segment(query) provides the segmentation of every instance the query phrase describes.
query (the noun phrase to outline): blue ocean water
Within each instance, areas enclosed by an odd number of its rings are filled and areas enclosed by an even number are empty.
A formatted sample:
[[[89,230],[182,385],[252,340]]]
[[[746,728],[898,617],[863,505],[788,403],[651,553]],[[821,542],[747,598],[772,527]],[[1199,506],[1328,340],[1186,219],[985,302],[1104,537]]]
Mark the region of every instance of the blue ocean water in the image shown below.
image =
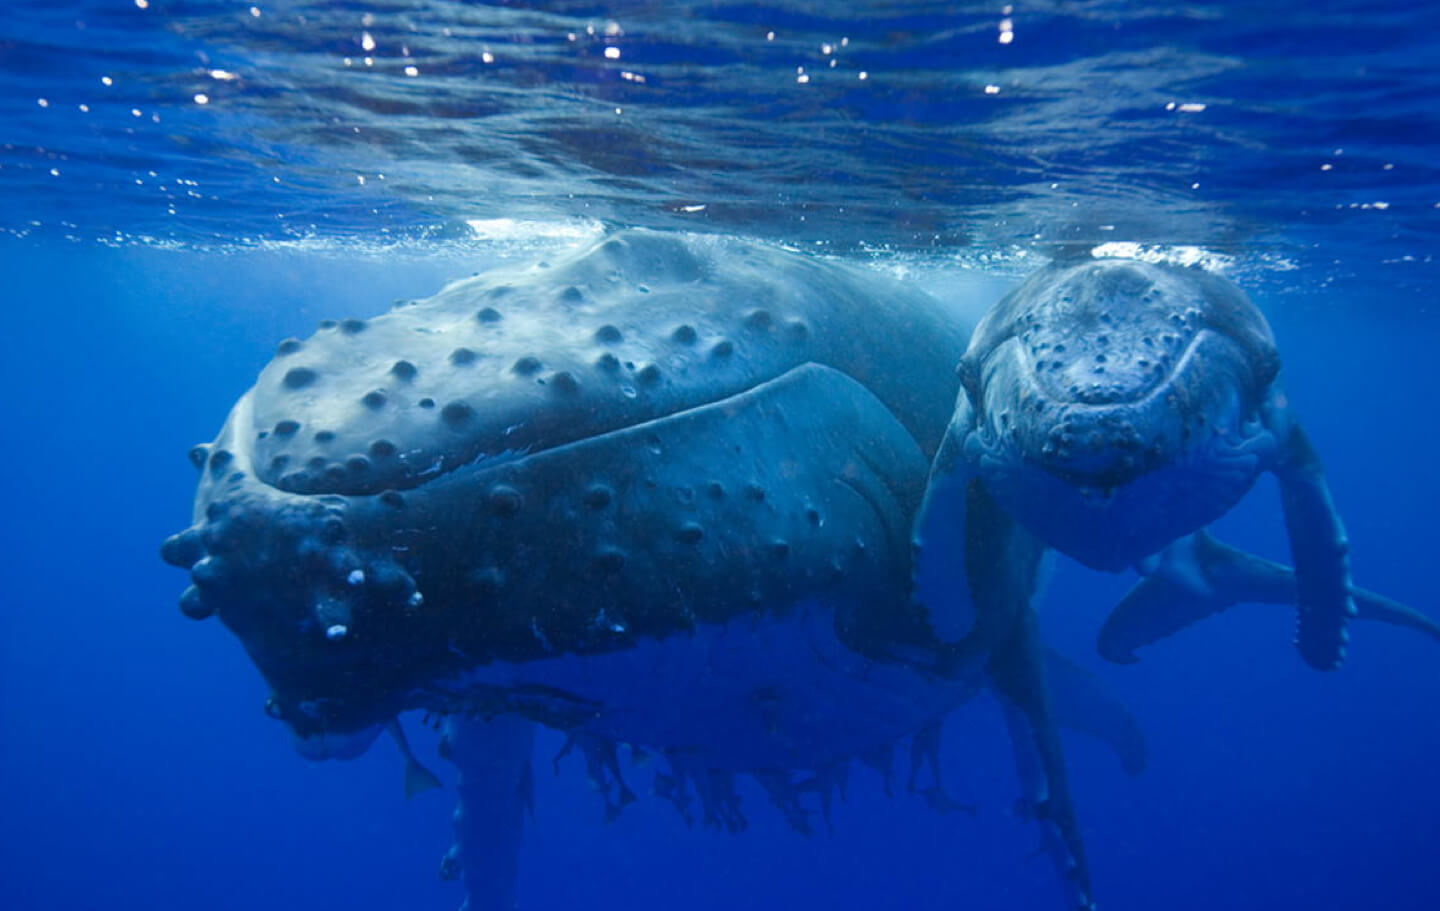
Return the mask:
[[[184,452],[212,434],[283,336],[308,334],[318,319],[369,314],[494,263],[536,256],[622,225],[743,233],[858,261],[906,277],[975,315],[1059,248],[1094,247],[1212,265],[1242,284],[1269,315],[1284,353],[1288,389],[1322,455],[1351,536],[1357,581],[1440,616],[1431,576],[1437,435],[1427,402],[1440,335],[1434,245],[1440,221],[1440,11],[1428,4],[780,3],[142,2],[8,3],[0,28],[0,266],[8,296],[0,362],[7,399],[2,491],[6,592],[0,614],[0,779],[7,783],[0,840],[0,903],[12,908],[443,908],[458,905],[459,887],[436,879],[454,788],[403,799],[400,757],[385,743],[355,762],[306,763],[261,708],[267,690],[238,645],[217,623],[191,624],[173,607],[184,577],[157,559],[158,541],[187,524],[194,479]],[[1136,780],[1091,742],[1066,744],[1099,898],[1104,909],[1437,907],[1440,877],[1429,851],[1439,816],[1436,644],[1392,628],[1358,625],[1346,668],[1318,675],[1294,657],[1287,610],[1242,606],[1150,649],[1136,667],[1108,667],[1093,652],[1095,630],[1130,582],[1060,562],[1041,608],[1048,640],[1101,675],[1144,723],[1151,767]],[[520,907],[843,908],[1057,908],[1033,828],[1010,813],[1017,789],[998,711],[982,699],[949,721],[943,757],[949,787],[979,814],[936,814],[915,797],[884,798],[877,776],[858,769],[832,835],[796,836],[754,787],[742,792],[751,828],[739,837],[686,828],[662,800],[642,799],[609,824],[576,759],[549,773],[556,735],[537,746],[537,802],[520,861]],[[1219,528],[1228,540],[1281,560],[1287,551],[1275,493],[1265,482]],[[412,724],[412,742],[434,768],[434,737]]]

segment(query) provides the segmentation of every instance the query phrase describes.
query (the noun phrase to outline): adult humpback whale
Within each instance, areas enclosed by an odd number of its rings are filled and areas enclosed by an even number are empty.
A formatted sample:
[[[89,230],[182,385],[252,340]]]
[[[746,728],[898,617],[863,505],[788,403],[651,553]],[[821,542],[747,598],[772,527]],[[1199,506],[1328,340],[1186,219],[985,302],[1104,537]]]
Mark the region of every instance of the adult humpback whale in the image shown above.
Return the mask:
[[[376,319],[329,322],[310,340],[287,340],[212,443],[191,453],[201,473],[193,526],[165,542],[163,557],[193,575],[180,607],[195,619],[216,615],[236,634],[274,691],[267,708],[291,727],[309,756],[353,756],[402,710],[418,708],[448,715],[444,749],[462,771],[456,845],[445,869],[465,876],[473,909],[506,906],[528,779],[529,719],[568,731],[615,808],[629,799],[613,752],[619,740],[663,752],[671,767],[663,783],[678,805],[695,796],[707,821],[734,828],[742,823],[730,786],[736,773],[752,772],[793,820],[801,787],[825,791],[851,758],[869,759],[909,736],[922,759],[934,746],[936,724],[983,685],[993,685],[1005,703],[1028,804],[1046,836],[1072,908],[1091,905],[1089,880],[1053,716],[1107,739],[1133,768],[1144,760],[1134,723],[1073,667],[1042,656],[1031,602],[1041,547],[982,495],[959,509],[939,509],[953,488],[947,430],[966,333],[936,301],[874,274],[739,240],[626,231],[550,263],[482,275]],[[923,526],[914,527],[929,483]]]
[[[1347,540],[1326,486],[1322,466],[1278,381],[1280,360],[1268,322],[1237,286],[1203,270],[1120,259],[1103,259],[1049,267],[1022,284],[981,319],[959,368],[963,386],[937,467],[931,523],[951,523],[968,508],[993,535],[1000,526],[1104,571],[1135,566],[1145,577],[1109,618],[1099,637],[1100,652],[1113,661],[1132,662],[1134,649],[1237,602],[1291,603],[1297,607],[1297,647],[1306,663],[1331,670],[1344,660],[1348,618],[1357,615],[1417,628],[1440,639],[1440,627],[1423,615],[1351,584]],[[1241,553],[1213,539],[1203,528],[1229,510],[1267,470],[1278,479],[1295,570]],[[1009,529],[1012,517],[1025,530]]]

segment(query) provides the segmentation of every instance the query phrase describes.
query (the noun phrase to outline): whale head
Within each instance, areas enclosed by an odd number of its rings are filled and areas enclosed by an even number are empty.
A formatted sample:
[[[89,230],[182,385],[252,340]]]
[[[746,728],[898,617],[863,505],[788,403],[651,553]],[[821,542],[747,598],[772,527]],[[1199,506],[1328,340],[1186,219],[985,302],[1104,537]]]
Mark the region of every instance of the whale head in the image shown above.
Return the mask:
[[[164,543],[162,557],[192,576],[180,606],[192,618],[215,616],[238,638],[272,690],[266,709],[296,732],[306,756],[350,756],[403,709],[523,714],[565,728],[596,717],[597,706],[568,689],[494,682],[507,669],[566,668],[571,660],[635,651],[636,643],[686,635],[695,625],[789,609],[796,578],[834,579],[830,533],[880,549],[891,529],[904,528],[903,505],[874,533],[841,521],[842,511],[919,496],[923,449],[941,436],[951,393],[933,394],[962,345],[939,310],[879,276],[736,239],[627,230],[546,261],[484,273],[375,318],[326,321],[311,338],[284,340],[214,441],[191,452],[200,477],[192,525]],[[855,436],[866,453],[896,439],[893,455],[854,463],[849,435],[821,438],[794,430],[841,406],[862,408],[873,390],[893,403],[902,424],[877,402],[882,428]],[[856,330],[883,299],[913,307],[882,340]],[[811,487],[831,495],[830,469],[853,474],[828,524],[818,505],[798,502]],[[815,407],[769,406],[782,379],[816,400]],[[895,593],[877,567],[872,605]],[[765,432],[736,430],[747,407]],[[830,461],[793,455],[796,438]],[[900,372],[894,364],[919,352],[920,368]],[[867,477],[899,476],[870,492]]]
[[[1117,571],[1161,549],[1174,539],[1212,522],[1238,501],[1272,457],[1277,443],[1264,415],[1279,364],[1271,332],[1262,315],[1233,283],[1199,270],[1127,260],[1103,259],[1039,273],[989,312],[974,335],[959,370],[972,415],[962,445],[984,484],[1009,512],[1051,546],[1094,568]]]
[[[161,556],[192,575],[180,607],[191,618],[217,616],[239,640],[271,689],[265,710],[293,730],[301,754],[317,758],[354,756],[399,710],[454,710],[439,683],[496,661],[520,662],[613,648],[639,624],[603,616],[607,590],[630,571],[615,514],[616,482],[598,465],[563,455],[578,446],[754,385],[740,314],[723,326],[707,307],[718,295],[707,292],[708,246],[679,237],[627,232],[546,262],[507,267],[451,284],[434,296],[367,319],[326,320],[309,339],[287,339],[234,407],[217,439],[191,452],[200,474],[193,525],[165,542]],[[466,693],[464,711],[489,711],[484,693]]]

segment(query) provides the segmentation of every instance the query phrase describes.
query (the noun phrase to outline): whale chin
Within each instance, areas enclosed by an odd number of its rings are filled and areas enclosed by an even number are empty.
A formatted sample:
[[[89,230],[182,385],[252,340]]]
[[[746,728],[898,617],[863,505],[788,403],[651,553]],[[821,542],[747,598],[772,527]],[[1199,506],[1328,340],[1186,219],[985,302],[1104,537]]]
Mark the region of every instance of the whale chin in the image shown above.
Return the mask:
[[[997,501],[1024,526],[1051,547],[1089,567],[1105,571],[1120,571],[1159,551],[1178,538],[1204,527],[1231,509],[1252,487],[1262,467],[1262,455],[1248,449],[1229,446],[1217,440],[1203,449],[1187,451],[1173,461],[1117,485],[1108,477],[1086,478],[1075,473],[1055,474],[1009,447],[984,453],[980,458],[980,478]]]

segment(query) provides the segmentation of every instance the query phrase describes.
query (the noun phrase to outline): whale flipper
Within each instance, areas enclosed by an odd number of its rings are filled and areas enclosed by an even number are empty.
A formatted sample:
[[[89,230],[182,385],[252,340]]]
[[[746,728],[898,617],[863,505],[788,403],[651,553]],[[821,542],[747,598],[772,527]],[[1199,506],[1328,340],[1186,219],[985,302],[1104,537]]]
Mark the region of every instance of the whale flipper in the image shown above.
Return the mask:
[[[1292,424],[1280,462],[1273,471],[1280,484],[1282,505],[1295,567],[1297,619],[1296,645],[1307,664],[1319,670],[1334,670],[1344,661],[1348,636],[1345,623],[1357,612],[1350,590],[1349,546],[1340,517],[1334,507],[1319,459],[1302,428]]]
[[[1022,791],[1022,806],[1041,828],[1045,851],[1051,855],[1069,906],[1084,911],[1094,908],[1086,856],[1067,779],[1064,756],[1047,679],[1047,661],[1033,604],[1044,545],[1010,518],[977,480],[969,484],[965,542],[965,563],[976,615],[975,631],[989,646],[986,672],[1002,706],[1009,730]]]
[[[994,650],[989,667],[1010,735],[1022,795],[1020,807],[1041,829],[1043,850],[1051,856],[1069,907],[1086,911],[1095,909],[1085,852],[1067,776],[1063,752],[1048,691],[1049,687],[1034,611],[1027,609],[1010,641]]]
[[[1222,543],[1204,530],[1178,540],[1142,570],[1146,576],[1125,597],[1102,626],[1097,643],[1101,656],[1119,664],[1139,661],[1134,652],[1237,603],[1296,604],[1302,592],[1295,569],[1261,558]],[[1440,640],[1440,624],[1416,610],[1375,593],[1350,586],[1349,591],[1358,618],[1414,629]]]
[[[971,420],[968,402],[962,394],[957,404],[956,414],[934,457],[925,493],[915,521],[912,538],[914,553],[912,584],[913,595],[925,608],[935,634],[943,641],[959,642],[968,637],[980,637],[985,632],[976,628],[978,619],[971,584],[973,576],[966,549],[972,487],[976,472],[963,455],[958,430]]]
[[[461,911],[513,911],[524,814],[532,801],[531,760],[535,723],[509,715],[488,720],[454,715],[446,720],[442,742],[443,753],[457,766],[459,802],[455,815],[455,843],[441,865],[443,878],[463,877],[467,897]]]
[[[438,777],[417,760],[410,747],[399,721],[395,719],[388,724],[387,728],[403,757],[405,764],[404,784],[405,796],[409,798],[429,790],[442,788],[442,784]]]
[[[958,396],[956,413],[932,464],[929,483],[915,523],[913,593],[928,612],[933,630],[944,644],[935,673],[961,679],[982,663],[984,672],[1002,708],[1009,732],[1022,796],[1019,806],[1041,827],[1043,850],[1052,857],[1069,908],[1090,911],[1094,906],[1085,852],[1068,786],[1063,751],[1047,681],[1047,653],[1040,638],[1034,604],[1045,546],[994,500],[963,451],[964,432],[973,419],[966,393]],[[1095,729],[1104,725],[1081,723],[1077,727]],[[1069,683],[1068,667],[1059,672]],[[918,655],[922,667],[930,663]]]
[[[1126,707],[1109,692],[1098,677],[1053,649],[1045,649],[1045,670],[1053,713],[1059,726],[1093,737],[1111,748],[1118,756],[1126,773],[1133,777],[1143,773],[1148,761],[1148,748],[1144,734],[1138,722]]]

